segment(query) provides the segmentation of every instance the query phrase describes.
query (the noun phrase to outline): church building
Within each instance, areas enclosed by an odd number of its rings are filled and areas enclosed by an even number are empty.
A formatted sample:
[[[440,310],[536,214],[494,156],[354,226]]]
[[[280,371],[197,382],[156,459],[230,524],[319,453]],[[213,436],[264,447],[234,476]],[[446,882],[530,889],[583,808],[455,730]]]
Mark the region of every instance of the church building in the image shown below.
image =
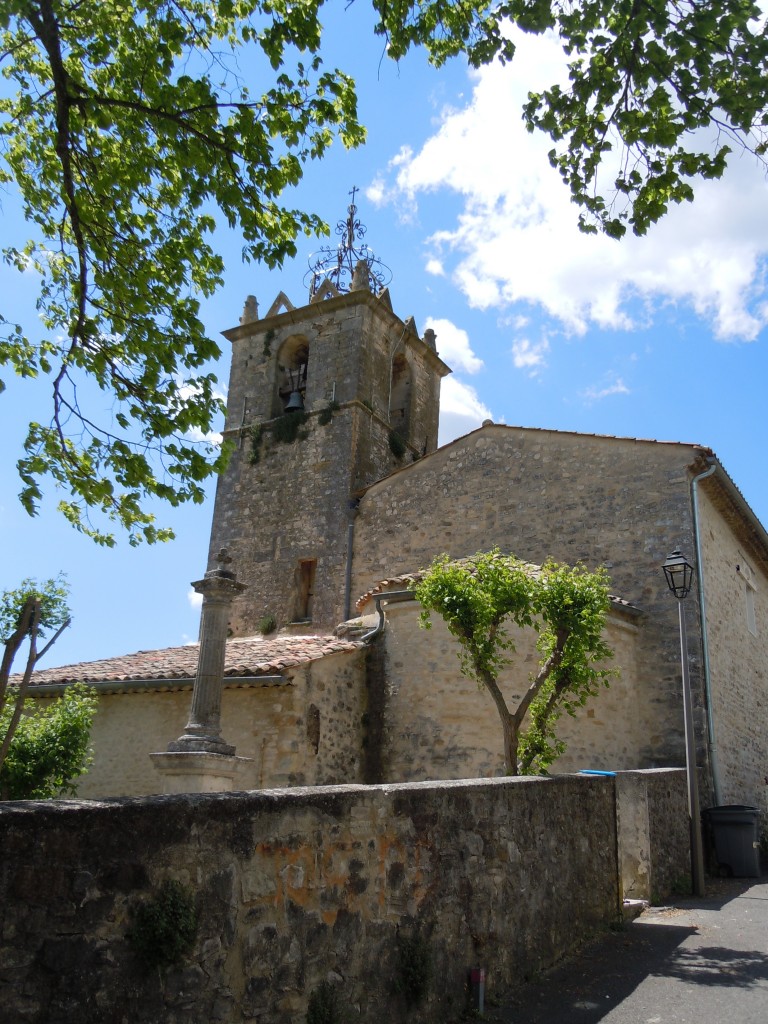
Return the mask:
[[[296,306],[282,290],[263,315],[250,296],[238,325],[224,332],[233,349],[225,437],[234,445],[230,465],[218,484],[209,549],[209,567],[224,548],[241,589],[231,605],[222,706],[222,736],[248,761],[238,785],[244,789],[354,782],[365,783],[499,775],[504,770],[501,729],[490,697],[461,676],[455,643],[440,623],[423,632],[409,586],[438,554],[459,558],[496,547],[536,565],[549,559],[608,569],[613,594],[606,632],[619,674],[561,730],[569,748],[552,770],[650,768],[685,763],[677,602],[667,588],[661,566],[672,550],[680,549],[695,566],[697,583],[686,604],[697,757],[707,783],[702,803],[746,803],[768,808],[768,535],[714,453],[701,445],[572,433],[487,423],[466,436],[437,448],[440,382],[447,373],[435,334],[398,315],[376,258],[359,241],[355,204],[350,205],[342,245],[311,276],[308,301]],[[78,790],[84,798],[161,792],[150,758],[185,728],[198,650],[193,646],[39,671],[34,678],[34,693],[46,700],[80,678],[97,686],[101,700],[93,735],[95,763]],[[503,687],[513,705],[536,663],[533,643],[522,637]]]

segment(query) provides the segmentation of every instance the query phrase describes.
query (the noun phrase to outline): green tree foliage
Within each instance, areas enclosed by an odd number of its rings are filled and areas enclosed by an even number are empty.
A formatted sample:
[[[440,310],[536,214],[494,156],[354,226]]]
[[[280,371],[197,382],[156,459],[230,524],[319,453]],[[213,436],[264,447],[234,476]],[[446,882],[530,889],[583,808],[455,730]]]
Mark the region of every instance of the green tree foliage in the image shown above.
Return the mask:
[[[76,791],[74,780],[86,772],[92,761],[89,746],[90,731],[97,708],[97,698],[94,692],[81,684],[75,684],[62,696],[43,708],[36,699],[27,700],[0,771],[0,797],[5,800],[28,799],[44,799],[62,795],[74,795]],[[7,704],[0,717],[0,735],[6,732],[12,712]]]
[[[563,712],[572,715],[609,680],[611,671],[604,666],[613,653],[602,637],[609,603],[606,571],[589,572],[582,566],[571,567],[550,562],[538,569],[496,550],[453,562],[445,555],[436,560],[415,586],[415,595],[423,607],[421,621],[424,628],[431,628],[431,613],[438,613],[460,645],[459,657],[463,673],[483,686],[493,699],[502,724],[506,773],[511,774],[541,774],[565,750],[564,744],[555,735],[555,724]],[[510,711],[499,683],[500,672],[511,663],[516,646],[508,630],[509,623],[536,630],[540,663],[515,711]]]
[[[0,642],[4,645],[0,668],[0,769],[1,771],[24,710],[24,701],[35,665],[47,652],[70,622],[67,602],[68,588],[62,574],[39,585],[34,579],[24,579],[18,588],[0,593]],[[26,642],[28,645],[26,663],[19,686],[8,686],[14,659]],[[38,641],[45,638],[52,633],[42,650],[38,650]]]
[[[131,543],[168,539],[172,532],[157,525],[146,501],[201,502],[205,478],[224,467],[229,452],[205,441],[222,406],[206,362],[220,353],[199,320],[199,301],[221,284],[224,267],[211,238],[218,220],[242,232],[245,257],[275,265],[296,250],[296,237],[324,229],[317,217],[285,205],[283,192],[299,182],[306,162],[321,157],[335,135],[352,147],[363,140],[353,83],[342,71],[323,69],[321,0],[5,0],[0,9],[0,182],[15,182],[33,237],[27,241],[3,239],[6,263],[39,276],[40,329],[0,320],[0,364],[21,377],[49,377],[54,397],[51,420],[30,424],[20,465],[22,503],[34,515],[47,479],[66,492],[59,508],[75,527],[110,545],[117,525],[126,529]],[[529,128],[546,131],[556,143],[549,156],[582,209],[581,227],[620,237],[628,227],[641,234],[673,204],[692,198],[694,178],[722,176],[731,147],[763,156],[766,148],[766,64],[768,41],[759,7],[748,0],[660,0],[577,0],[466,0],[372,0],[388,55],[395,59],[423,44],[436,66],[460,53],[474,66],[513,58],[515,47],[505,26],[511,22],[527,33],[557,32],[569,61],[570,81],[531,96],[523,112]],[[610,168],[609,182],[597,181],[600,169]],[[246,66],[253,85],[251,92],[239,69]]]
[[[515,45],[504,28],[505,21],[530,34],[556,33],[568,58],[568,81],[530,95],[523,112],[528,129],[545,131],[556,144],[548,156],[581,208],[581,229],[621,237],[628,228],[641,235],[676,203],[692,199],[694,178],[721,178],[730,153],[747,151],[762,160],[768,147],[768,35],[764,11],[751,0],[532,0],[449,4],[436,0],[391,3],[377,0],[379,31],[388,37],[390,56],[399,57],[415,44],[425,44],[438,67],[451,55],[465,51],[473,67],[514,57]]]
[[[220,352],[199,321],[199,297],[210,295],[222,280],[224,265],[211,244],[216,212],[244,236],[244,257],[274,265],[296,251],[295,238],[323,228],[319,218],[283,205],[282,192],[299,182],[305,162],[321,156],[336,134],[349,146],[363,141],[352,81],[342,71],[322,69],[318,2],[308,0],[99,0],[10,0],[0,6],[0,71],[7,81],[0,103],[0,183],[14,181],[35,237],[2,250],[9,265],[39,274],[42,335],[0,318],[0,362],[21,377],[50,376],[53,393],[52,421],[30,424],[20,468],[24,508],[35,513],[46,476],[70,494],[59,506],[68,520],[101,543],[112,544],[114,523],[126,528],[132,543],[169,538],[171,532],[157,527],[144,501],[155,496],[174,504],[203,499],[202,481],[224,465],[227,452],[189,438],[208,434],[221,407],[214,377],[202,367]],[[242,79],[237,52],[247,46],[250,79],[264,84],[253,96]]]

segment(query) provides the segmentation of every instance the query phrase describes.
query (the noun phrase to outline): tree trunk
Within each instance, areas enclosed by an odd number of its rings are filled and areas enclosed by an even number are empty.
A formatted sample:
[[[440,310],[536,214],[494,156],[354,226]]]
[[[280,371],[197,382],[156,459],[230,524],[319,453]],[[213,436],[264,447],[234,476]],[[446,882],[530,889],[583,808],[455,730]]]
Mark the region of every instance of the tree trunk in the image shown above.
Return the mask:
[[[518,758],[519,734],[519,725],[514,716],[510,713],[503,695],[493,675],[486,670],[477,670],[483,684],[490,694],[496,706],[502,725],[504,745],[505,771],[507,775],[514,776],[519,775]]]
[[[7,641],[0,671],[2,678],[3,707],[8,696],[8,681],[13,660],[25,636],[29,637],[30,646],[27,661],[21,682],[15,695],[15,705],[5,734],[0,745],[0,769],[4,762],[23,711],[24,702],[34,666],[37,659],[36,645],[41,611],[40,599],[31,597],[24,604],[15,633]]]

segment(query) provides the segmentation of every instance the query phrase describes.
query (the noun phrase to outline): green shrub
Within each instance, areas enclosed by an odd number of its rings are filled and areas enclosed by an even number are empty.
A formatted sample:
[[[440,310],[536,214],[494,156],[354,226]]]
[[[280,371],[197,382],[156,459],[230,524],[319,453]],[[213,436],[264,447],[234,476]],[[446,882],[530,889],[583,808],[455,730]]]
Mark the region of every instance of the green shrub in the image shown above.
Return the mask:
[[[274,615],[270,614],[266,614],[260,621],[258,626],[259,632],[263,635],[268,635],[274,632],[277,628],[277,621]]]
[[[264,359],[268,359],[271,355],[272,349],[272,343],[275,337],[275,329],[269,329],[265,335],[263,345],[263,352],[262,354]]]
[[[193,946],[197,931],[197,918],[191,889],[174,880],[166,880],[155,897],[140,904],[135,908],[134,925],[128,937],[135,954],[145,967],[167,967],[179,962]]]
[[[325,980],[310,994],[306,1019],[307,1024],[341,1024],[342,1018],[338,988]]]
[[[45,799],[63,795],[76,795],[74,781],[87,771],[93,759],[89,746],[90,733],[98,702],[95,691],[81,683],[70,686],[65,694],[45,707],[36,699],[26,699],[23,713],[13,736],[6,758],[0,769],[0,796],[6,800],[29,799]],[[0,737],[6,734],[13,709],[13,702],[8,702],[0,715]]]
[[[319,413],[318,420],[319,424],[324,426],[331,422],[334,413],[340,409],[339,403],[333,400]]]
[[[299,410],[285,413],[273,421],[271,425],[271,431],[274,442],[288,444],[294,443],[298,437],[304,440],[305,434],[300,430],[308,420],[308,414],[304,411]]]
[[[432,958],[431,951],[425,939],[418,934],[407,937],[398,934],[398,974],[395,987],[402,993],[409,1008],[418,1006],[426,993],[432,974]]]
[[[406,451],[406,445],[402,438],[394,431],[390,431],[388,439],[390,449],[395,458],[399,460],[403,457]]]
[[[248,458],[251,465],[255,465],[259,463],[261,455],[261,446],[263,438],[263,426],[260,424],[253,424],[249,431],[251,446]]]

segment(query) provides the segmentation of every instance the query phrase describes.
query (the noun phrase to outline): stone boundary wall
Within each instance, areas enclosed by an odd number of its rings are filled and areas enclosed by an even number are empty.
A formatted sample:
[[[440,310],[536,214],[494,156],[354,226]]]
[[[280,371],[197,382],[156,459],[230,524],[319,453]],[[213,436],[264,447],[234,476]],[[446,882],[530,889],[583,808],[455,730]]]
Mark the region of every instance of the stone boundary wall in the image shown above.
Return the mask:
[[[623,897],[655,902],[674,891],[690,874],[690,841],[686,774],[684,769],[652,769],[620,772],[615,775],[618,832],[618,855]]]
[[[451,1023],[465,1010],[468,968],[485,967],[488,993],[502,995],[620,916],[616,779],[608,776],[561,776],[548,779],[505,779],[375,786],[351,786],[114,800],[34,802],[0,805],[1,890],[0,1019],[41,1024],[94,1024],[105,1021],[151,1024],[304,1024],[310,995],[330,981],[345,1021]],[[179,965],[165,970],[140,964],[129,937],[138,905],[154,897],[168,879],[182,883],[194,897],[198,924],[194,947]],[[650,862],[686,847],[676,840],[688,830],[678,811],[684,772],[656,772],[644,788],[639,771],[632,787],[650,821],[645,849]],[[417,978],[425,961],[431,967],[419,1006],[407,1006],[404,963]],[[687,872],[687,849],[674,874]]]

